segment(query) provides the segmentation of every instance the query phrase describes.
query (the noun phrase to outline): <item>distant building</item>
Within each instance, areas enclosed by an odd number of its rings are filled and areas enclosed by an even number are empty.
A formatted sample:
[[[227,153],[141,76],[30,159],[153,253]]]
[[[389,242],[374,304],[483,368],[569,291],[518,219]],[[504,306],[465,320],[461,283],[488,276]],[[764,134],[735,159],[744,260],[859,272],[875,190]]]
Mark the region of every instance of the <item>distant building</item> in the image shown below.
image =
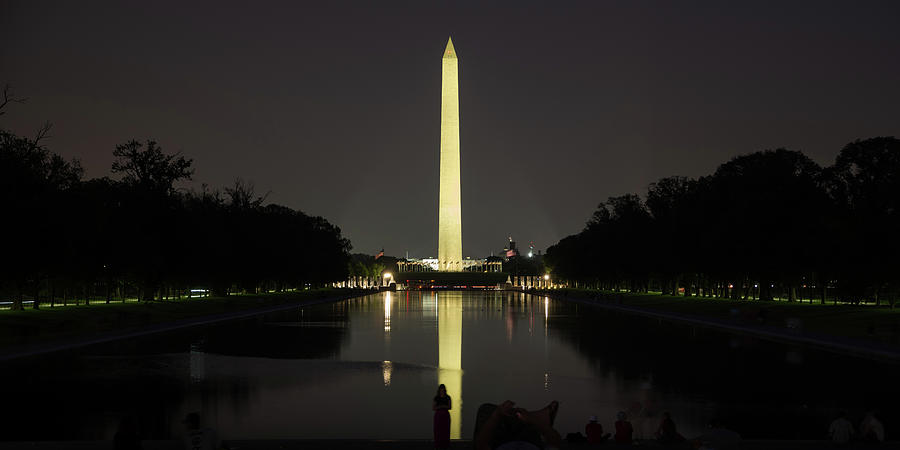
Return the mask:
[[[484,259],[474,259],[467,257],[461,261],[461,270],[467,272],[502,272],[502,259],[494,257]],[[439,259],[435,258],[426,258],[422,259],[409,258],[397,262],[399,272],[432,272],[441,270]]]
[[[503,248],[501,254],[505,257],[504,261],[509,261],[510,259],[518,256],[522,256],[533,259],[540,259],[542,255],[540,250],[535,250],[534,242],[532,240],[529,244],[528,250],[523,256],[521,253],[512,237],[509,236],[507,246]]]
[[[519,255],[518,249],[516,247],[516,243],[510,235],[507,246],[503,249],[503,253],[505,256],[506,260]]]

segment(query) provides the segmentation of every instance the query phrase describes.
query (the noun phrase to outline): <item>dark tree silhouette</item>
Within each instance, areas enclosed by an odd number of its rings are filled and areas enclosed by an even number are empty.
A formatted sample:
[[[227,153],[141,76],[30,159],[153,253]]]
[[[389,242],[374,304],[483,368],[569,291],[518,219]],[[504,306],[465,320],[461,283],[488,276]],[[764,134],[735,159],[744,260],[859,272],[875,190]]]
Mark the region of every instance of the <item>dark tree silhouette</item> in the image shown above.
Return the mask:
[[[190,179],[194,172],[191,160],[177,153],[167,155],[155,141],[131,140],[115,147],[112,173],[121,176],[118,181],[106,177],[82,181],[83,171],[78,161],[67,161],[44,146],[51,124],[45,123],[32,138],[22,137],[0,127],[0,202],[4,209],[4,226],[9,230],[4,245],[4,258],[0,258],[0,297],[13,299],[13,309],[21,309],[27,298],[38,309],[42,301],[86,303],[99,297],[107,302],[136,297],[140,300],[163,300],[191,294],[191,288],[223,294],[324,286],[347,277],[350,243],[329,221],[282,206],[265,203],[265,196],[256,196],[252,184],[238,179],[233,186],[225,189],[225,196],[204,186],[200,192],[178,192],[176,182]],[[9,105],[23,102],[6,85],[0,100],[0,116]]]
[[[660,279],[662,293],[676,295],[680,280],[688,273],[697,272],[695,251],[685,251],[685,249],[697,249],[699,243],[695,241],[693,232],[701,224],[697,217],[700,211],[696,208],[699,185],[697,181],[677,176],[662,179],[650,185],[648,189],[646,204],[648,210],[653,219],[650,228],[649,240],[650,248],[649,253],[654,255],[650,268]]]
[[[852,142],[841,151],[834,166],[823,169],[800,152],[778,149],[739,156],[720,166],[713,175],[694,180],[682,177],[664,178],[649,186],[644,203],[636,194],[613,197],[598,206],[581,232],[565,238],[547,250],[545,261],[557,278],[585,287],[639,291],[651,288],[670,294],[770,300],[777,296],[790,301],[806,298],[825,301],[831,291],[835,301],[858,302],[866,298],[879,302],[884,298],[893,305],[900,289],[900,265],[896,256],[900,250],[896,229],[900,229],[900,142],[891,136]]]
[[[13,299],[13,309],[22,309],[24,294],[33,294],[35,308],[39,308],[40,300],[36,293],[49,275],[52,264],[52,257],[63,245],[58,225],[59,212],[64,206],[64,194],[79,182],[83,172],[78,161],[66,161],[57,155],[51,153],[35,139],[22,138],[4,130],[0,130],[0,198],[8,218],[4,223],[7,228],[6,246],[4,252],[11,257],[1,258],[0,269],[3,274],[2,286],[11,292]]]
[[[878,137],[847,144],[838,155],[830,175],[829,185],[832,189],[832,197],[840,208],[845,230],[839,243],[843,255],[841,269],[842,275],[839,286],[842,294],[853,299],[872,298],[879,304],[885,296],[892,307],[897,296],[900,267],[897,256],[900,252],[900,239],[897,235],[900,228],[900,141],[892,137]]]
[[[103,178],[81,181],[82,171],[77,161],[67,162],[33,140],[0,129],[0,199],[9,214],[14,239],[9,239],[8,248],[15,258],[4,258],[0,264],[0,294],[14,299],[14,308],[21,309],[24,299],[33,299],[36,309],[44,298],[53,304],[61,297],[63,303],[103,299],[108,302],[129,297],[147,301],[189,296],[191,287],[223,294],[324,286],[347,277],[350,245],[337,228],[321,217],[313,217],[286,207],[264,203],[265,197],[255,196],[252,185],[239,180],[222,195],[205,187],[199,192],[177,192],[175,183],[192,175],[191,161],[180,156],[167,154],[152,140],[144,145],[135,140],[116,147],[114,172],[123,175],[121,181]]]
[[[190,180],[193,174],[192,161],[178,154],[166,155],[154,140],[147,140],[145,145],[136,140],[131,140],[124,144],[117,145],[113,153],[116,159],[112,166],[112,172],[123,176],[122,181],[126,184],[151,192],[157,192],[170,193],[174,188],[174,183],[179,180]]]

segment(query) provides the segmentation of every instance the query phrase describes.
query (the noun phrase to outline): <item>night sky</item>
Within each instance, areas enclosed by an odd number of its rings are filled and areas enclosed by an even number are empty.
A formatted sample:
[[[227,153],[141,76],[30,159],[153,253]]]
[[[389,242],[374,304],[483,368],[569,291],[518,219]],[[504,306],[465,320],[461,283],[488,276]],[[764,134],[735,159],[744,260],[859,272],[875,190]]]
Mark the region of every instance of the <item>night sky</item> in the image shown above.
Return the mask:
[[[645,191],[647,184],[668,175],[704,176],[735,155],[781,146],[801,151],[828,166],[844,144],[858,138],[900,134],[900,2],[811,1],[807,2],[499,2],[377,1],[349,2],[55,2],[6,0],[0,3],[0,83],[8,82],[28,103],[10,106],[0,126],[30,136],[46,119],[54,123],[49,149],[81,160],[89,177],[108,176],[115,144],[131,139],[155,138],[168,151],[180,151],[194,160],[196,174],[186,188],[226,187],[238,176],[253,182],[268,200],[322,216],[341,227],[357,252],[436,257],[441,56],[450,34],[460,58],[463,255],[481,258],[502,248],[508,235],[542,250],[581,228],[598,203],[610,196]]]

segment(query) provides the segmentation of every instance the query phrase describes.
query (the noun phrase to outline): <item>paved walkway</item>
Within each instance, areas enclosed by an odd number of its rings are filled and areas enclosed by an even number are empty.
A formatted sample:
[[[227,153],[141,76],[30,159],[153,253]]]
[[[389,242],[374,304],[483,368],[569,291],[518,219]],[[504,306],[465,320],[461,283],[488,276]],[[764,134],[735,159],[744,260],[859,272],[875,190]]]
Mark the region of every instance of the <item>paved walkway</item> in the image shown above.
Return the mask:
[[[371,440],[236,440],[225,442],[231,450],[327,450],[334,449],[357,450],[433,450],[433,443],[429,440],[387,440],[383,441]],[[787,441],[754,440],[743,442],[739,448],[745,450],[820,450],[834,448],[849,450],[877,449],[886,450],[900,450],[900,442],[896,441],[885,442],[876,446],[860,444],[841,447],[836,447],[827,441]],[[112,441],[74,441],[70,442],[0,442],[0,450],[113,450]],[[608,444],[593,446],[586,444],[568,444],[564,442],[562,448],[575,449],[632,448],[688,449],[692,447],[664,447],[652,441],[645,441],[639,445],[624,447]],[[143,441],[143,450],[184,450],[183,442],[175,440],[166,441]],[[474,449],[472,442],[467,440],[451,441],[450,450]]]
[[[600,299],[596,300],[564,296],[550,292],[525,292],[540,297],[547,296],[554,299],[573,302],[609,310],[634,314],[660,319],[681,322],[705,327],[721,329],[727,331],[776,341],[797,343],[817,347],[836,352],[891,362],[900,362],[900,348],[888,344],[829,335],[775,326],[748,324],[725,319],[707,317],[689,314],[659,311],[651,308],[627,305],[610,300]],[[627,302],[627,295],[623,300]]]

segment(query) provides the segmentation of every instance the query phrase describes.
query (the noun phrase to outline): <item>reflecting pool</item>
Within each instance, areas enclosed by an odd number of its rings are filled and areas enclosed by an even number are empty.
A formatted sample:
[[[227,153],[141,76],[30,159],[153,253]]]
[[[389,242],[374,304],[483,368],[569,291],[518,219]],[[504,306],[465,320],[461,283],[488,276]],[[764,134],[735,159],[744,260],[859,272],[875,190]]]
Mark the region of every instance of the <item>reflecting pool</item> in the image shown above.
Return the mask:
[[[664,411],[670,411],[681,433],[689,437],[701,433],[708,419],[719,416],[748,438],[822,438],[834,413],[841,408],[861,417],[866,408],[879,408],[885,423],[900,423],[890,399],[898,393],[896,365],[595,309],[582,305],[511,292],[403,291],[387,292],[221,324],[91,347],[4,365],[0,377],[6,391],[0,420],[6,425],[5,440],[46,439],[110,439],[123,415],[135,416],[146,438],[169,438],[180,434],[184,415],[195,410],[225,438],[431,438],[431,401],[439,384],[445,384],[453,400],[451,437],[471,439],[478,404],[512,399],[525,408],[540,408],[555,399],[561,402],[556,428],[563,434],[582,430],[589,416],[597,415],[605,429],[611,429],[617,411],[627,411],[639,438],[651,438]]]

